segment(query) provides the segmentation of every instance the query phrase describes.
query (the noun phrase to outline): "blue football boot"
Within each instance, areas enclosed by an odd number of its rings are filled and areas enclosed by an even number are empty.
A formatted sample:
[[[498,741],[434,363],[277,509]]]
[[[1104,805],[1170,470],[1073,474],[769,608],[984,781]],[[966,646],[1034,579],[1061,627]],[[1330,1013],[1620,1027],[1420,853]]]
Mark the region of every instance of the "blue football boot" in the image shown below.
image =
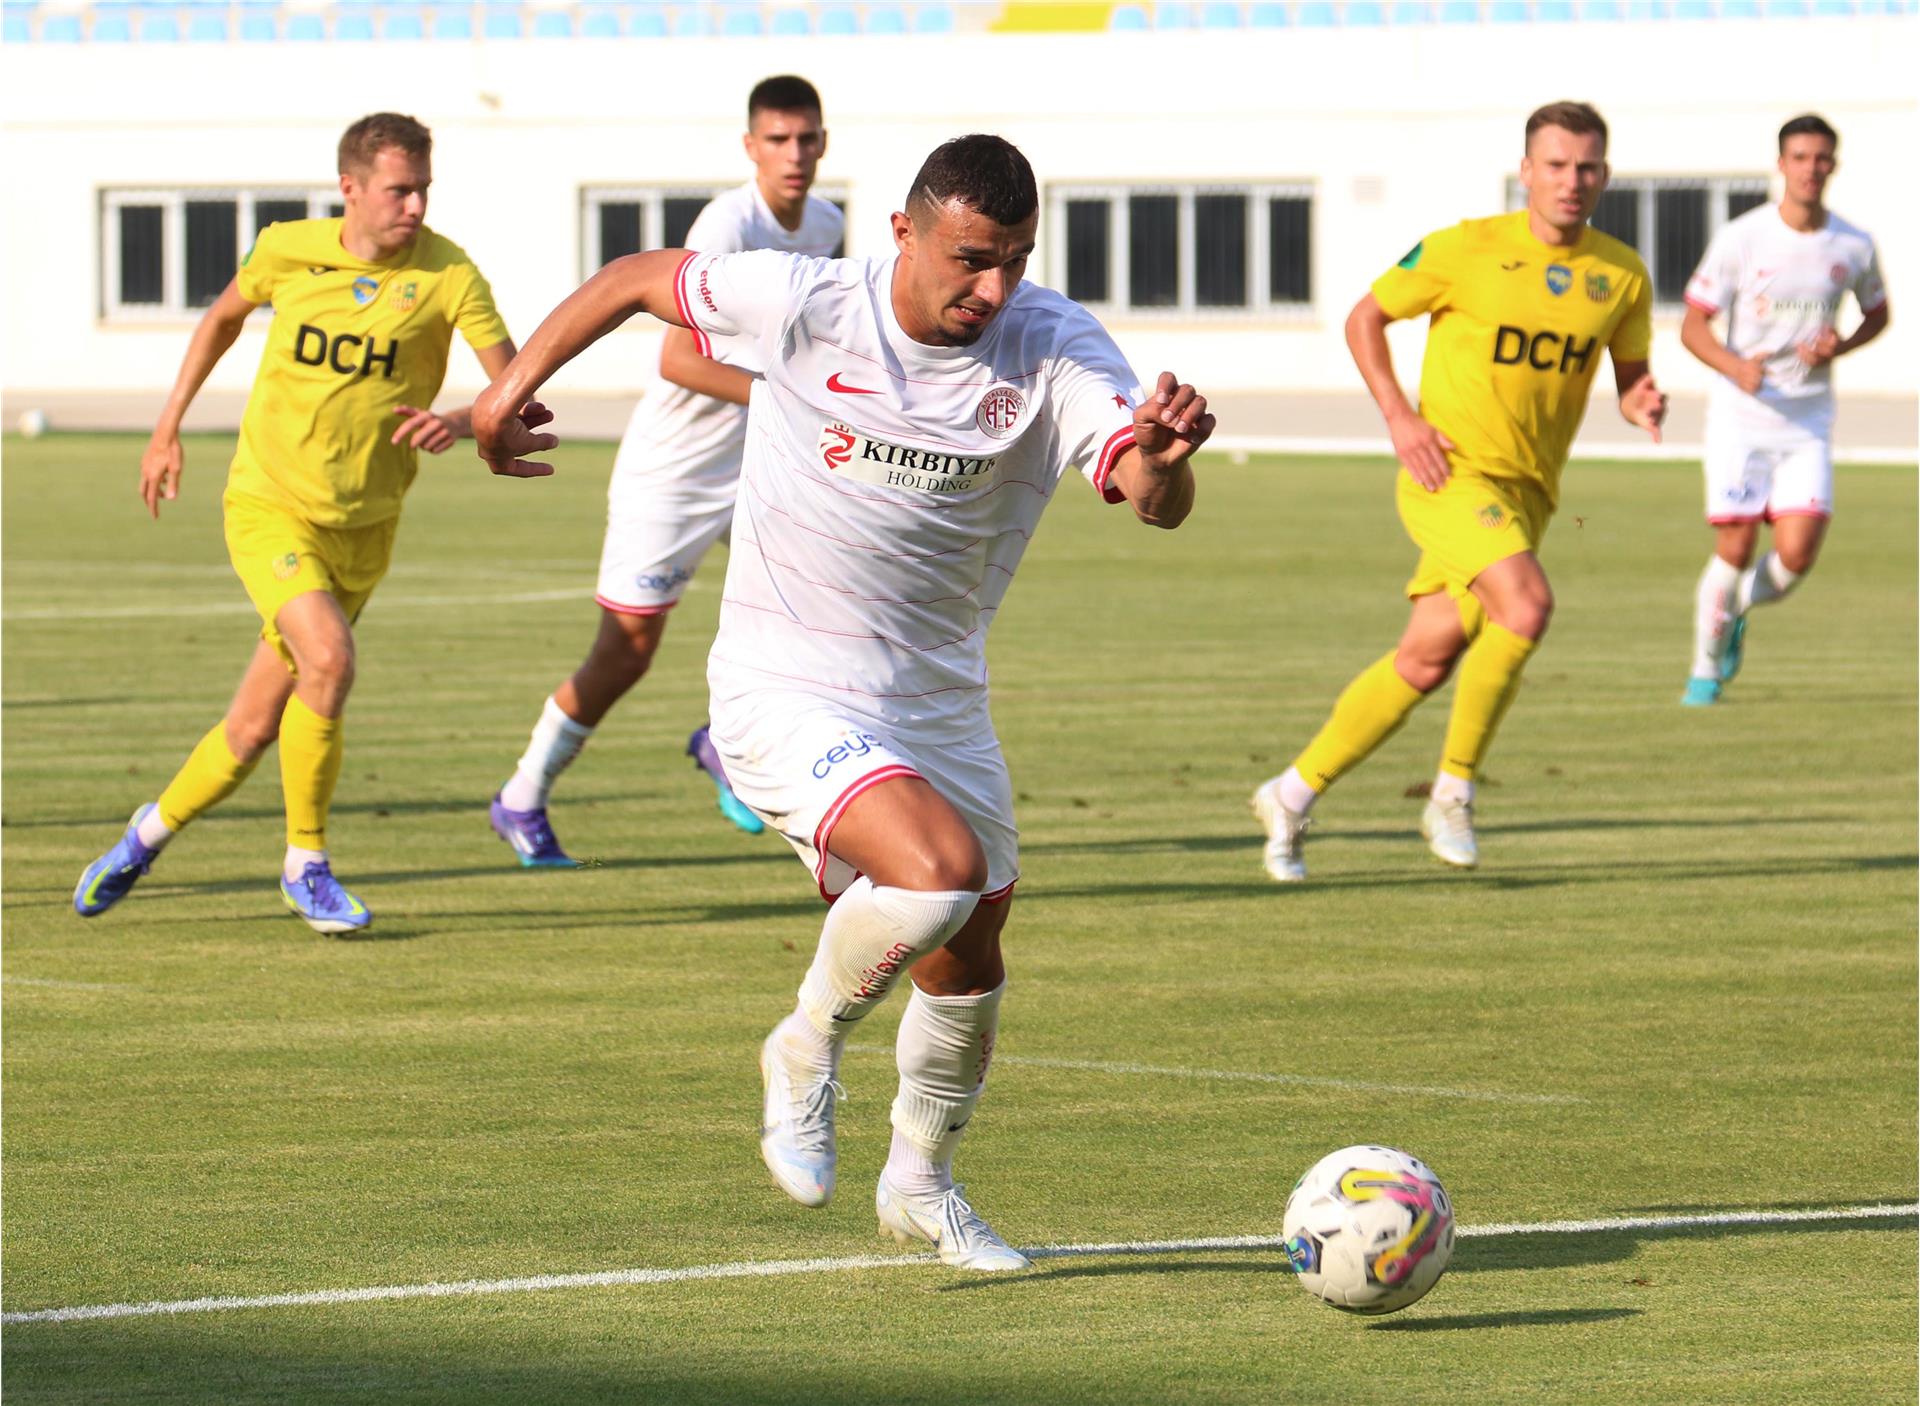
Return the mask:
[[[149,802],[134,812],[122,837],[104,854],[85,869],[74,892],[74,910],[84,918],[98,916],[123,898],[150,868],[158,852],[142,843],[137,832],[138,823],[157,807]]]
[[[1747,616],[1743,614],[1735,618],[1729,629],[1719,663],[1719,681],[1723,684],[1732,682],[1742,668],[1744,654],[1744,638],[1747,627]]]
[[[325,934],[339,934],[365,929],[371,922],[371,914],[361,902],[342,887],[332,873],[328,861],[307,862],[299,879],[290,881],[283,874],[280,884],[282,896],[289,909],[316,931]]]
[[[1680,701],[1682,706],[1693,707],[1705,707],[1715,705],[1721,700],[1722,684],[1719,679],[1693,676],[1688,679],[1686,688]]]
[[[690,735],[685,753],[695,761],[697,767],[706,773],[716,786],[718,807],[723,816],[738,829],[749,835],[758,835],[765,830],[764,822],[733,793],[718,755],[711,742],[708,725],[704,724]]]
[[[490,805],[489,821],[496,834],[513,848],[522,867],[579,867],[579,863],[564,852],[553,831],[545,808],[523,811],[506,808],[497,792]]]

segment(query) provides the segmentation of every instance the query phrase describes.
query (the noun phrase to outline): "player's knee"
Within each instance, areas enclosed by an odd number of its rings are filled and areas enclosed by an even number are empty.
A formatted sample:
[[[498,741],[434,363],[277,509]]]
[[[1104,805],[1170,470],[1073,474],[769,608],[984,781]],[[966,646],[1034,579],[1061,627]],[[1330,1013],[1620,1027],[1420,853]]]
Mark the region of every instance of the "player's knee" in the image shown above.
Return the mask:
[[[1550,623],[1555,603],[1551,590],[1542,586],[1539,590],[1518,593],[1510,599],[1501,602],[1498,609],[1489,609],[1489,618],[1510,632],[1530,640],[1538,640],[1544,637]]]
[[[237,761],[249,763],[255,760],[278,739],[278,717],[237,716],[230,714],[226,720],[225,734],[229,749]]]
[[[1427,650],[1411,649],[1404,644],[1395,656],[1395,670],[1407,684],[1422,693],[1429,693],[1441,686],[1450,675],[1455,658],[1453,654],[1437,654]]]
[[[314,641],[300,651],[298,659],[300,678],[308,685],[318,687],[333,696],[343,696],[352,688],[356,671],[355,652],[350,638]]]
[[[932,892],[984,892],[988,881],[988,864],[983,849],[971,831],[962,826],[956,834],[940,836],[937,842],[925,846],[907,873],[900,876],[898,886]]]
[[[1776,543],[1775,552],[1783,568],[1797,576],[1803,575],[1812,569],[1818,554],[1818,546],[1814,543]]]

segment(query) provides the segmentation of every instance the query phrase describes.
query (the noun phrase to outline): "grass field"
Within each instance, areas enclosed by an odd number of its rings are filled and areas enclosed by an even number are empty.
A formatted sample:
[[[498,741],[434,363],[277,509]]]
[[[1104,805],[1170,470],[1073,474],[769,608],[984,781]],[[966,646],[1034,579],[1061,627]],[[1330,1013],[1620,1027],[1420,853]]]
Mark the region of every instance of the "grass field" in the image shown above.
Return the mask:
[[[1035,544],[993,638],[997,716],[1019,793],[1025,866],[1009,932],[1010,987],[995,1078],[958,1167],[980,1208],[1014,1243],[1061,1245],[1275,1234],[1292,1178],[1330,1148],[1365,1140],[1408,1147],[1446,1179],[1464,1225],[1841,1208],[1915,1199],[1915,481],[1912,469],[1844,469],[1830,554],[1796,598],[1754,619],[1746,672],[1716,711],[1681,711],[1692,586],[1707,547],[1692,465],[1577,464],[1546,554],[1561,608],[1497,748],[1481,803],[1483,869],[1442,871],[1413,832],[1445,717],[1431,705],[1321,807],[1307,887],[1268,884],[1245,796],[1306,740],[1341,685],[1395,637],[1409,558],[1379,461],[1213,459],[1186,529],[1154,534],[1070,484]],[[490,482],[462,451],[423,469],[391,575],[366,615],[333,843],[338,869],[378,916],[369,941],[320,939],[283,911],[272,879],[282,841],[274,766],[179,842],[124,906],[88,925],[70,912],[72,883],[221,711],[256,629],[219,541],[220,441],[192,441],[184,496],[155,527],[134,498],[136,439],[60,437],[4,445],[5,1311],[862,1255],[876,1250],[870,1188],[886,1146],[894,1007],[874,1019],[846,1064],[840,1199],[820,1213],[787,1204],[757,1162],[758,1039],[789,1006],[821,917],[808,877],[777,839],[729,831],[679,750],[701,716],[717,562],[678,611],[656,674],[613,717],[556,797],[555,825],[586,871],[520,872],[484,817],[540,706],[588,641],[607,447],[564,450],[554,481]],[[931,1264],[6,1326],[5,1388],[17,1402],[1331,1402],[1875,1403],[1914,1398],[1917,1264],[1913,1217],[1468,1236],[1431,1297],[1392,1320],[1357,1321],[1308,1300],[1269,1249],[1050,1257],[1018,1279],[973,1280]]]

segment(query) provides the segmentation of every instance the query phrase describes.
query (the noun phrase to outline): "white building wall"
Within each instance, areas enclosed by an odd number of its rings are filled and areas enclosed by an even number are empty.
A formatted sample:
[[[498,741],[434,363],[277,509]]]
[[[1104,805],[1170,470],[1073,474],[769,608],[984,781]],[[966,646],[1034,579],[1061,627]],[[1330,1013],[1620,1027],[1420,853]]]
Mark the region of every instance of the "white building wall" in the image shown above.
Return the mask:
[[[521,339],[580,278],[581,185],[734,182],[748,173],[738,142],[747,88],[769,72],[803,72],[823,91],[832,141],[822,177],[850,189],[849,252],[883,251],[888,217],[927,150],[963,130],[997,130],[1021,145],[1047,183],[1306,180],[1316,187],[1314,309],[1309,320],[1115,321],[1112,327],[1143,374],[1167,367],[1210,389],[1353,390],[1357,384],[1340,336],[1344,314],[1371,279],[1431,227],[1502,208],[1527,111],[1567,96],[1595,101],[1609,119],[1618,175],[1771,174],[1774,130],[1794,112],[1818,109],[1842,131],[1842,171],[1830,191],[1834,206],[1877,235],[1896,311],[1893,330],[1842,368],[1848,390],[1909,395],[1920,381],[1920,332],[1898,312],[1920,272],[1914,22],[1910,17],[1079,35],[204,45],[9,45],[6,56],[5,379],[9,391],[153,392],[172,383],[190,321],[116,326],[101,320],[100,191],[117,186],[329,185],[337,131],[362,112],[391,107],[427,120],[437,135],[431,224],[466,246],[490,277],[510,326]],[[612,338],[564,375],[575,391],[624,392],[653,339],[638,330]],[[1657,373],[1678,392],[1703,387],[1705,371],[1678,347],[1677,324],[1663,320],[1654,354]],[[209,385],[243,391],[263,340],[251,329]],[[1411,381],[1421,331],[1396,328],[1403,373]],[[456,354],[449,390],[474,388],[478,364]],[[1032,277],[1048,281],[1045,224]]]

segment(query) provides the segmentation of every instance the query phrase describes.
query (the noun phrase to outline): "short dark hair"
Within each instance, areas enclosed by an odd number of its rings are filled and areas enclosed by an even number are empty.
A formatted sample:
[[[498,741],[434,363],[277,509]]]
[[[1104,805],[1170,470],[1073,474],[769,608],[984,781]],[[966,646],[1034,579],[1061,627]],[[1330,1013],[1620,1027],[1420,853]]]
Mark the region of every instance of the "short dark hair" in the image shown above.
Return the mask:
[[[1530,149],[1532,138],[1541,129],[1549,126],[1558,127],[1575,135],[1598,134],[1604,153],[1608,140],[1608,128],[1600,113],[1589,103],[1564,100],[1547,104],[1535,110],[1528,118],[1525,130],[1525,146]]]
[[[411,157],[422,159],[431,156],[432,138],[429,129],[411,116],[389,112],[379,112],[363,117],[351,125],[341,137],[337,151],[338,172],[342,174],[370,168],[379,152],[388,148],[398,148]]]
[[[755,85],[748,98],[747,112],[749,127],[755,114],[761,111],[810,111],[822,115],[823,109],[818,92],[808,80],[795,75],[787,74],[765,78]]]
[[[1837,132],[1828,122],[1817,114],[1807,113],[1794,117],[1781,127],[1778,135],[1779,151],[1783,154],[1788,138],[1795,135],[1813,135],[1825,137],[1837,148],[1839,139]]]
[[[1034,214],[1038,207],[1037,185],[1030,164],[1018,149],[998,135],[971,134],[946,141],[928,156],[915,177],[907,199],[907,208],[917,224],[951,201],[957,201],[1003,226],[1018,224]]]

